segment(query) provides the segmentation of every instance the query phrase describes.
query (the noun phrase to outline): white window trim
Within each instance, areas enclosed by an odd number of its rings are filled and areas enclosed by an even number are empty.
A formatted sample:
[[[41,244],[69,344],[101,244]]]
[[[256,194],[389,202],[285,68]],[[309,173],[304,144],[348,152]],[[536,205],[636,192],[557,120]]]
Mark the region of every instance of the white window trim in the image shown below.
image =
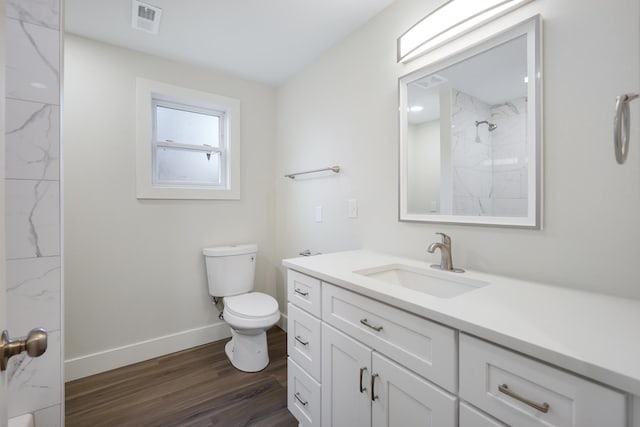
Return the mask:
[[[136,78],[136,187],[138,199],[205,199],[236,200],[240,199],[240,100],[141,78]],[[196,107],[200,107],[206,110],[216,110],[225,112],[224,122],[227,161],[222,169],[226,176],[226,187],[205,187],[196,185],[189,187],[182,185],[171,186],[166,184],[155,186],[153,182],[153,159],[154,153],[153,128],[153,99]],[[184,144],[179,144],[181,148],[186,148]]]

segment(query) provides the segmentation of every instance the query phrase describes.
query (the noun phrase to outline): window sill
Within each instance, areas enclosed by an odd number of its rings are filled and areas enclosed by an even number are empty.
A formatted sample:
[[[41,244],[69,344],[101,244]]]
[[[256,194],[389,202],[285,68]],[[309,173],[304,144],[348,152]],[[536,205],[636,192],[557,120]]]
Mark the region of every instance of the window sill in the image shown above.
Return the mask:
[[[201,188],[169,187],[154,187],[140,188],[139,185],[137,193],[137,199],[165,199],[188,200],[240,200],[240,195],[239,188],[227,189]]]

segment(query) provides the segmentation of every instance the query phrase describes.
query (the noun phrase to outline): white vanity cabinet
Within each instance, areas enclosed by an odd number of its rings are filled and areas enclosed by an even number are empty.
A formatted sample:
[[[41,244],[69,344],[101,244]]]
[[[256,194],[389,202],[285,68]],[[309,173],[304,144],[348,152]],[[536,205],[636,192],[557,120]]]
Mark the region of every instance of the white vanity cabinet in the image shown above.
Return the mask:
[[[323,322],[322,329],[322,427],[355,427],[432,426],[453,427],[457,425],[457,401],[456,397],[395,362]]]
[[[302,426],[345,427],[400,427],[423,426],[454,427],[640,427],[640,399],[623,392],[494,344],[361,294],[289,269],[288,274],[289,316],[288,321],[288,407]]]
[[[302,426],[309,427],[320,426],[321,412],[321,388],[320,384],[321,360],[321,283],[318,279],[289,270],[287,279],[288,283],[288,320],[287,324],[288,356],[288,408]]]
[[[422,318],[302,274],[288,270],[288,407],[302,426],[350,427],[389,426],[432,426],[453,427],[457,425],[457,372],[456,331]]]

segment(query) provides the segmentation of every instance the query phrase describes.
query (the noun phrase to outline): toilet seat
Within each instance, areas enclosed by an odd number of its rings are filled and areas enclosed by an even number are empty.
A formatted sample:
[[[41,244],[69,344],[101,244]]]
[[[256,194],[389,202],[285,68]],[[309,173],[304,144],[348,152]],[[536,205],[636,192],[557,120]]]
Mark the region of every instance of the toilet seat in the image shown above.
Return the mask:
[[[224,319],[233,329],[248,329],[267,328],[274,325],[280,319],[280,314],[277,301],[271,296],[263,293],[255,292],[228,297],[224,298]]]

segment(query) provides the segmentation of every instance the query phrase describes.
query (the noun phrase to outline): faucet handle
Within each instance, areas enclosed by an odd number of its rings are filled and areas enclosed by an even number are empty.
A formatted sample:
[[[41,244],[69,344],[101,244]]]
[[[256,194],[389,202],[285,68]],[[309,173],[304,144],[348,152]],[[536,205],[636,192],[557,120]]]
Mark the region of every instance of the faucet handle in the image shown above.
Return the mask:
[[[442,243],[448,246],[451,246],[451,240],[450,236],[449,236],[444,233],[440,232],[436,232],[435,234],[443,236],[442,237]]]

